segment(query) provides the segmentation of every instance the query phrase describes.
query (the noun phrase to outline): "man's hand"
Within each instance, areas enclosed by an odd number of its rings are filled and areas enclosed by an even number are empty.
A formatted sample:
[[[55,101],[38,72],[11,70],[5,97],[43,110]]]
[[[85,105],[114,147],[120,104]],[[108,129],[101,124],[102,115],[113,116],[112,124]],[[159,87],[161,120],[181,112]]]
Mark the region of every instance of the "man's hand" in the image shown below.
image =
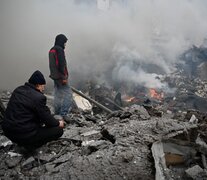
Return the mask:
[[[59,127],[64,128],[65,124],[64,120],[60,120],[59,123]]]
[[[66,80],[62,80],[62,85],[66,85],[68,82],[67,78]]]

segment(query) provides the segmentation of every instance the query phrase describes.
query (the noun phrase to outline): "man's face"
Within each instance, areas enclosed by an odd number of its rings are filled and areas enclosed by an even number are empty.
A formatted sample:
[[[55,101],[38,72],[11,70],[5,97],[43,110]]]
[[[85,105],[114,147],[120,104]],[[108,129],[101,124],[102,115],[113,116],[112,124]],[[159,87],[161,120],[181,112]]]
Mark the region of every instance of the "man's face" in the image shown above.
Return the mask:
[[[36,90],[37,89],[41,92],[43,92],[45,88],[45,85],[41,85],[37,84],[36,86]]]

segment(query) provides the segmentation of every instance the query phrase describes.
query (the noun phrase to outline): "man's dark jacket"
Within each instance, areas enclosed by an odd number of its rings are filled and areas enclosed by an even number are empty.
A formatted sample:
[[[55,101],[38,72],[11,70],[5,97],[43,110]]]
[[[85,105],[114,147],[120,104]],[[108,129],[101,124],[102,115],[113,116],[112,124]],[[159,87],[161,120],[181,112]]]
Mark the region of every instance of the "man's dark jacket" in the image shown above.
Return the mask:
[[[52,116],[50,111],[48,107],[46,105],[46,98],[43,93],[36,89],[35,86],[29,83],[25,83],[25,85],[19,87],[14,90],[7,106],[4,119],[2,125],[3,130],[6,136],[10,138],[11,139],[22,139],[31,137],[35,135],[37,131],[42,125],[43,124],[48,127],[54,127],[59,125],[59,122]]]
[[[64,80],[68,79],[68,74],[67,63],[65,58],[64,45],[67,41],[67,38],[62,34],[61,34],[57,36],[55,40],[55,44],[54,47],[51,48],[49,52],[49,60],[50,74],[50,78],[52,78],[54,80]]]

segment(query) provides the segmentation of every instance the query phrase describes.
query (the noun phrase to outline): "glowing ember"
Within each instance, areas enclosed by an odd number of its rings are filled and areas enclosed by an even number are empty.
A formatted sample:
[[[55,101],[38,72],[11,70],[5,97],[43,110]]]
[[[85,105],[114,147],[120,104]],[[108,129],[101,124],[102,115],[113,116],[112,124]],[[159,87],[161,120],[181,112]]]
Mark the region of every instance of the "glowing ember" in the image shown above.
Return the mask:
[[[129,97],[124,100],[127,102],[131,102],[135,101],[136,98],[134,97]]]
[[[149,93],[151,98],[156,98],[154,99],[162,100],[164,97],[164,93],[163,92],[159,93],[154,89],[152,87],[150,90],[149,88]]]

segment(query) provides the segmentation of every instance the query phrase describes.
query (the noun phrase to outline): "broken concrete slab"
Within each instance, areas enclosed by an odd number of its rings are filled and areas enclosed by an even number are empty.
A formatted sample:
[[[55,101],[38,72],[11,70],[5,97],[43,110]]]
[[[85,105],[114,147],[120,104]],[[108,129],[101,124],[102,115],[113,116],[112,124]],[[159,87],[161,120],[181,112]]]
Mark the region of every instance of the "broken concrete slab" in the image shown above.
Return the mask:
[[[165,180],[172,179],[182,179],[186,177],[186,176],[185,172],[189,172],[189,174],[196,174],[197,177],[197,167],[194,168],[196,169],[190,169],[189,166],[190,166],[197,161],[201,161],[201,157],[197,157],[197,150],[195,146],[191,146],[191,144],[188,144],[187,141],[183,142],[182,140],[180,144],[172,143],[170,139],[169,142],[164,142],[158,141],[152,144],[152,153],[155,161],[156,175],[156,180],[161,179]],[[202,173],[202,177],[206,176]],[[202,171],[203,173],[203,169],[201,167]],[[195,179],[193,177],[193,176],[191,178]]]
[[[203,169],[198,165],[196,165],[190,168],[185,171],[187,175],[193,179],[195,179],[199,178],[199,176],[202,172],[203,174]]]
[[[164,149],[163,148],[163,143],[161,142],[155,142],[154,144],[153,142],[152,149],[151,147],[152,151],[152,153],[155,161],[156,175],[155,173],[156,180],[163,180],[172,179],[172,177],[170,177],[168,170],[169,172],[169,170],[166,165]]]

